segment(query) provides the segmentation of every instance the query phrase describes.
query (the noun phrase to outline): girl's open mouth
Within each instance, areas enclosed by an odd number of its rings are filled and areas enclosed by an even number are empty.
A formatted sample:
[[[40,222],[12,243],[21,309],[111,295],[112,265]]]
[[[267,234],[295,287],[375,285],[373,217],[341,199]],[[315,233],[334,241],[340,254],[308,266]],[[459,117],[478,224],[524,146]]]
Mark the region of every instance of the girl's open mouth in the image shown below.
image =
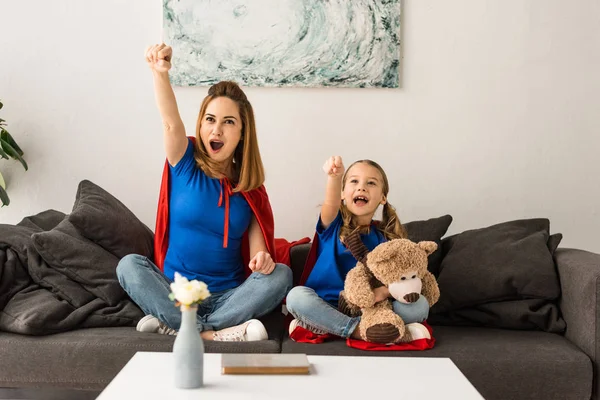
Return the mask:
[[[361,207],[367,204],[369,200],[365,197],[361,196],[358,196],[353,199],[354,204],[355,204],[360,207]]]

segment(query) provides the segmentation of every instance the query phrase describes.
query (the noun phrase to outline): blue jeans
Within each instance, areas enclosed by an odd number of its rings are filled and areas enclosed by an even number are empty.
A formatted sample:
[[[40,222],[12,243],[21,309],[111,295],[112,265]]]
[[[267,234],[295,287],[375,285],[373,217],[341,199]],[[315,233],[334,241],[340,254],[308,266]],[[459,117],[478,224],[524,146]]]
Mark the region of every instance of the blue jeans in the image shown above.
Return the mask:
[[[350,337],[360,322],[360,317],[350,317],[342,313],[318,296],[318,295],[313,289],[303,286],[296,286],[288,294],[286,300],[286,306],[289,312],[296,318],[315,328],[319,329],[344,338]],[[393,311],[402,318],[406,324],[417,322],[422,322],[427,318],[429,311],[429,305],[427,300],[421,295],[418,301],[409,305],[394,301],[393,306]]]
[[[238,287],[214,293],[199,305],[197,315],[197,325],[199,331],[219,330],[240,324],[254,318],[260,317],[267,314],[280,305],[283,299],[292,286],[292,273],[290,268],[282,264],[278,264],[270,275],[254,272]],[[168,297],[171,291],[170,286],[171,281],[159,270],[155,264],[146,257],[135,254],[130,254],[121,259],[117,267],[117,276],[121,285],[143,312],[154,316],[171,328],[178,330],[181,323],[181,312]]]

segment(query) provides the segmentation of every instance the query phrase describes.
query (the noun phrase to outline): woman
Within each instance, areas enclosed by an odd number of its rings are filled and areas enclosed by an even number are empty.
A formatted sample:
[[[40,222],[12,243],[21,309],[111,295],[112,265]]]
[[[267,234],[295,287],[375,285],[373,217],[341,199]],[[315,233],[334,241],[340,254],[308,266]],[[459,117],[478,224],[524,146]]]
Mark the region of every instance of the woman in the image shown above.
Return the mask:
[[[168,75],[171,65],[172,49],[164,44],[148,47],[145,58],[153,74],[156,101],[162,118],[167,165],[161,200],[166,202],[162,214],[160,205],[154,262],[140,255],[129,255],[120,260],[116,273],[123,288],[147,315],[137,325],[139,331],[175,334],[181,323],[181,314],[167,297],[176,272],[187,278],[205,281],[212,295],[198,307],[197,326],[204,340],[237,341],[267,340],[266,329],[257,318],[270,312],[278,306],[292,286],[292,274],[288,266],[274,263],[273,228],[272,211],[263,185],[264,171],[258,147],[253,110],[244,92],[234,82],[219,82],[211,87],[201,106],[194,139],[187,137]],[[160,218],[166,219],[163,229],[159,230]]]

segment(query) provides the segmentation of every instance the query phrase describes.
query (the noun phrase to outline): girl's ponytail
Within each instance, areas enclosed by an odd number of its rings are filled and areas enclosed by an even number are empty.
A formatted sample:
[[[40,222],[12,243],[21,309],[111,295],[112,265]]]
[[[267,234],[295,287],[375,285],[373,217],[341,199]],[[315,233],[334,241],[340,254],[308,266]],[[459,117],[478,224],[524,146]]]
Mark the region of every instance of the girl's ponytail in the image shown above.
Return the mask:
[[[407,238],[407,233],[405,229],[402,225],[399,218],[396,213],[395,208],[388,202],[386,202],[383,207],[382,218],[379,228],[383,233],[385,237],[389,240],[401,238]]]

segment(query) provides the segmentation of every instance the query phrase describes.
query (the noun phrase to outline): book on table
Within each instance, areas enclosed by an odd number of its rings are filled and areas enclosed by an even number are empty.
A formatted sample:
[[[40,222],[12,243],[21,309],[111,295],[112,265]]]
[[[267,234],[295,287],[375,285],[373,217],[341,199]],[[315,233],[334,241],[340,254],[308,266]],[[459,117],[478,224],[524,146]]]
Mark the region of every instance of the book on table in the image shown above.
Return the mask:
[[[309,363],[306,354],[248,354],[228,353],[222,355],[222,374],[309,374]]]

